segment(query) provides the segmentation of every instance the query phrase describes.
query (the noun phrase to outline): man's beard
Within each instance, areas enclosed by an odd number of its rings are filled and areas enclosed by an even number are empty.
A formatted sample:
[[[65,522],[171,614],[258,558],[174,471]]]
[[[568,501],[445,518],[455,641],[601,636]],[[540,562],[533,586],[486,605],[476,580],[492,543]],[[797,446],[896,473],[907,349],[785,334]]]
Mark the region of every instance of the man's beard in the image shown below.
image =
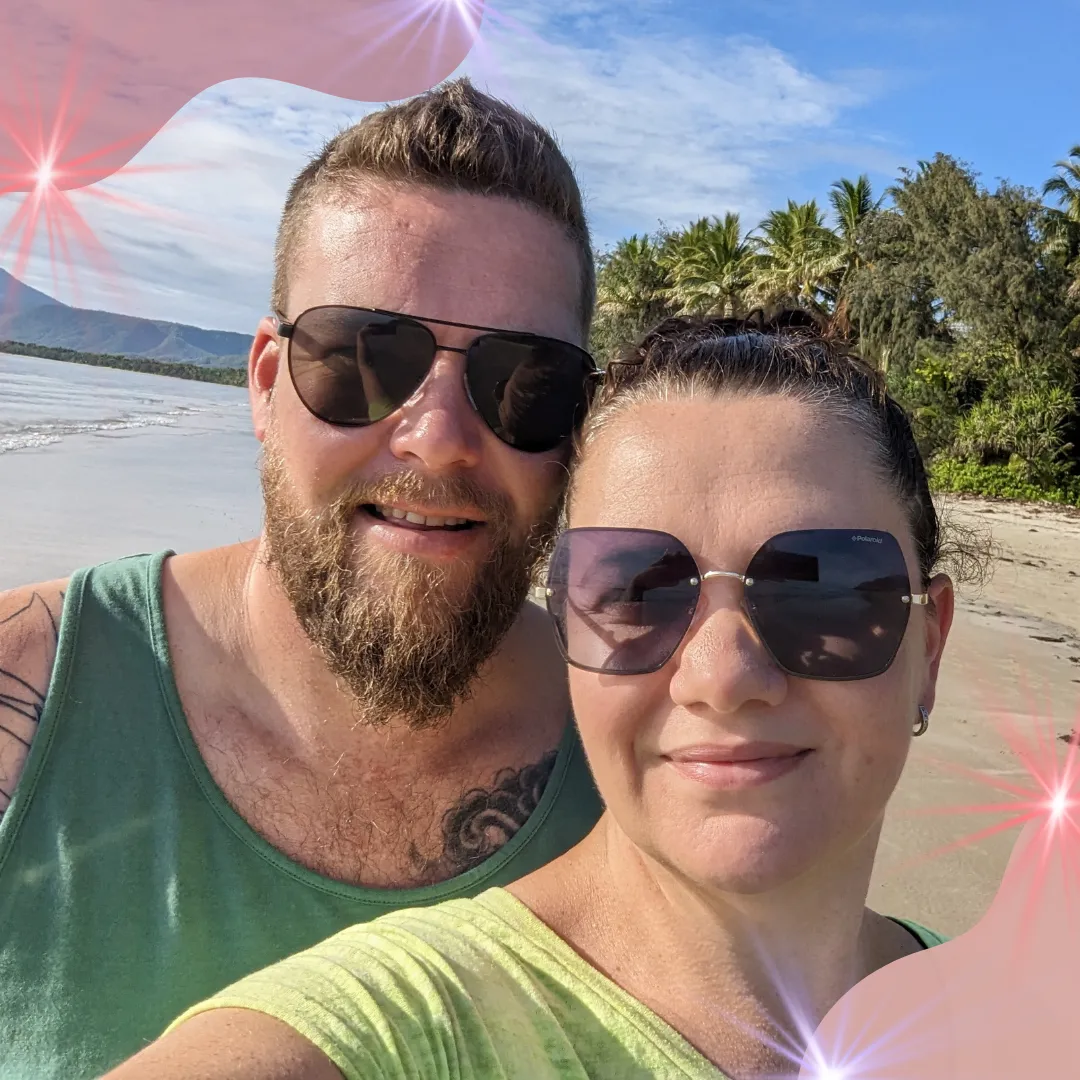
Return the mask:
[[[396,473],[376,482],[353,486],[324,508],[313,512],[300,507],[272,433],[268,432],[263,455],[262,480],[265,503],[265,550],[303,630],[356,703],[360,720],[378,725],[399,717],[414,729],[431,728],[447,718],[469,695],[483,664],[492,656],[523,608],[535,569],[547,550],[555,530],[555,508],[523,536],[515,536],[511,502],[460,477],[429,481],[411,473]],[[355,542],[355,516],[362,506],[412,502],[428,509],[474,507],[483,513],[488,541],[487,557],[469,577],[461,563],[432,564],[420,558]]]

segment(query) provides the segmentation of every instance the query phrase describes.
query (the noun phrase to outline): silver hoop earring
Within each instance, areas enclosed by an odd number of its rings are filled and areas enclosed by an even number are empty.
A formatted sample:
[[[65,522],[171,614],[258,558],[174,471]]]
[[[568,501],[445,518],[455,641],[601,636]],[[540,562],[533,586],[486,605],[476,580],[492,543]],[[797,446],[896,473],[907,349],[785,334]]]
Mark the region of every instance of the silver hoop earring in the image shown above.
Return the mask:
[[[913,727],[913,737],[918,737],[924,734],[928,728],[929,724],[929,713],[925,706],[918,705],[919,718]]]

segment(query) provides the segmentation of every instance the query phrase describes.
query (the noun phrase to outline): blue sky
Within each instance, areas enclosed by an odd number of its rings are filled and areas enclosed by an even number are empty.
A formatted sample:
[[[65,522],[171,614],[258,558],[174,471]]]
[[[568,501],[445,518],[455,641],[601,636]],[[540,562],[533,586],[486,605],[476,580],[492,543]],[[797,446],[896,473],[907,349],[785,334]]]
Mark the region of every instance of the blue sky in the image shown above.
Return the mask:
[[[879,191],[905,166],[944,150],[970,162],[989,184],[1001,177],[1038,187],[1080,136],[1080,94],[1074,77],[1080,42],[1080,0],[1034,0],[1028,3],[911,0],[901,7],[833,0],[828,4],[797,0],[622,0],[498,0],[480,45],[462,67],[480,85],[526,109],[555,131],[579,172],[599,247],[626,235],[735,209],[750,225],[788,198],[824,197],[833,179],[868,172]],[[269,80],[235,80],[201,93],[138,157],[135,162],[194,165],[182,172],[113,177],[101,187],[154,208],[150,216],[74,196],[112,258],[117,273],[107,278],[90,262],[80,274],[77,295],[62,274],[56,288],[43,248],[24,277],[69,303],[247,332],[266,310],[274,231],[289,181],[327,137],[373,108]],[[0,230],[16,209],[16,198],[0,198]]]

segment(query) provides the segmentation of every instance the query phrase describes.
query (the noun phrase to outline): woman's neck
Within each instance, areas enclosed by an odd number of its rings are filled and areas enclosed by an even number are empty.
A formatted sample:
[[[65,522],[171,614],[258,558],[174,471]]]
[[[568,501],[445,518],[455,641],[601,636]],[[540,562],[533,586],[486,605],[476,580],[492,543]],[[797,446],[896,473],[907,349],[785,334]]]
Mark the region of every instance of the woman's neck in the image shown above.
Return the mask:
[[[776,891],[738,896],[697,888],[635,848],[607,813],[592,834],[571,853],[510,889],[597,968],[660,1016],[730,1077],[797,1074],[807,1039],[833,1005],[861,978],[918,945],[904,929],[864,908],[877,836],[867,836],[864,850],[851,850],[843,860]]]

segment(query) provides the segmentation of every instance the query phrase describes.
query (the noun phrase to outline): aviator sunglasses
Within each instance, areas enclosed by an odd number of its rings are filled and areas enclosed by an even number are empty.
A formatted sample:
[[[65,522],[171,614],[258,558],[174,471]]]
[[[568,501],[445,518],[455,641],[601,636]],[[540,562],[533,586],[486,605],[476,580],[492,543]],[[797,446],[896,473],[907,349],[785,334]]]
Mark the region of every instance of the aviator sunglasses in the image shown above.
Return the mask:
[[[839,681],[871,678],[889,669],[904,637],[912,604],[928,605],[929,595],[912,592],[904,556],[896,538],[887,532],[831,529],[792,531],[773,536],[756,551],[744,573],[725,570],[701,571],[684,543],[666,532],[620,528],[572,528],[560,534],[549,562],[546,596],[560,650],[569,664],[588,671],[616,675],[636,675],[658,671],[673,655],[692,624],[704,582],[716,578],[733,578],[742,584],[741,605],[763,647],[784,672],[802,678]]]
[[[362,427],[378,422],[402,406],[422,386],[440,350],[465,356],[465,389],[472,406],[498,438],[515,449],[530,452],[552,451],[572,435],[583,418],[599,371],[587,351],[558,339],[434,319],[424,320],[438,325],[485,331],[464,349],[439,345],[432,330],[417,318],[393,312],[348,306],[324,305],[306,309],[292,321],[279,320],[277,331],[287,342],[287,362],[291,380],[303,405],[317,418],[331,425]]]

